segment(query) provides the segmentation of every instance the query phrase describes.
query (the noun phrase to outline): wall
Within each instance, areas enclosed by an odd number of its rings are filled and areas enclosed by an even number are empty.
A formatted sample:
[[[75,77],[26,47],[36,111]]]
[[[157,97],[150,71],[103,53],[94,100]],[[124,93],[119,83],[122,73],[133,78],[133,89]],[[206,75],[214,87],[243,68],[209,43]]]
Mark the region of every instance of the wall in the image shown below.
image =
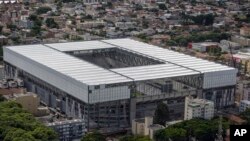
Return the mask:
[[[112,101],[124,99],[129,99],[130,97],[130,88],[129,90],[128,86],[120,86],[108,88],[106,88],[102,85],[100,88],[96,89],[94,87],[90,87],[90,92],[92,93],[89,93],[89,103],[94,103],[101,102]]]
[[[213,88],[227,86],[231,86],[236,85],[236,76],[237,70],[232,69],[232,70],[223,71],[219,71],[211,72],[204,73],[204,76],[203,89]]]
[[[54,70],[40,64],[34,61],[29,59],[26,57],[16,53],[12,51],[7,48],[4,48],[4,60],[14,66],[19,68],[32,75],[48,83],[57,88],[60,88],[61,90],[66,92],[76,98],[80,99],[85,102],[88,102],[88,90],[87,86],[82,83],[75,80]]]

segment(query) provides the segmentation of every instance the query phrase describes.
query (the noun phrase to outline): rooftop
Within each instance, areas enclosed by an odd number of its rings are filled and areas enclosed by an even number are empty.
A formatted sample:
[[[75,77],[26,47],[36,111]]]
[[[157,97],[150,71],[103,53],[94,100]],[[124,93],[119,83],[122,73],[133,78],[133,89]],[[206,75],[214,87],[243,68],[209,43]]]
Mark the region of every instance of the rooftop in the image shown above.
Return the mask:
[[[203,73],[229,70],[238,71],[229,67],[186,55],[166,49],[155,46],[130,39],[111,39],[113,40],[90,41],[46,44],[18,46],[14,46],[6,47],[7,50],[5,54],[14,54],[18,56],[21,56],[36,64],[52,73],[59,73],[63,78],[74,80],[89,85],[111,84],[154,79],[163,78],[168,78],[187,75],[195,75]],[[161,63],[150,63],[147,65],[139,65],[114,68],[108,68],[102,67],[88,60],[77,57],[77,54],[84,52],[101,52],[110,49],[122,50],[127,55],[133,55],[142,60],[154,60]],[[41,70],[29,69],[27,66],[24,70],[32,74],[36,72],[40,79],[47,81],[50,79],[50,75],[42,76],[37,72]],[[90,55],[93,59],[93,53],[92,56]]]

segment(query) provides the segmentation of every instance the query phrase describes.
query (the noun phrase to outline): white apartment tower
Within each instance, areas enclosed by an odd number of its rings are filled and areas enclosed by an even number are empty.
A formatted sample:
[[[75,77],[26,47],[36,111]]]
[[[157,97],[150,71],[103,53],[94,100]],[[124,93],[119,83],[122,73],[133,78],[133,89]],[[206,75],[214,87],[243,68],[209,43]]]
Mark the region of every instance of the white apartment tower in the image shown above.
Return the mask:
[[[210,119],[214,117],[214,103],[211,101],[203,99],[194,99],[193,97],[189,96],[185,98],[185,107],[184,120],[189,120],[193,118],[199,118]]]

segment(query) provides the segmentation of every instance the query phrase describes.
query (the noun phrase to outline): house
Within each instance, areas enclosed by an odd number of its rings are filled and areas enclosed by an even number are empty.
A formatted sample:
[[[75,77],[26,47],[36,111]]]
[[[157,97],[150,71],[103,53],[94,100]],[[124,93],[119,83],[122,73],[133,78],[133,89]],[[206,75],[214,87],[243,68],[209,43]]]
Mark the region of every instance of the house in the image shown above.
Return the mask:
[[[158,124],[153,124],[153,117],[144,117],[146,118],[134,119],[132,122],[132,134],[137,135],[145,136],[149,136],[152,140],[154,136],[154,134],[155,132],[166,127],[163,126]]]
[[[243,46],[250,46],[250,39],[242,36],[235,35],[231,37],[231,40],[234,42],[238,43]]]
[[[248,100],[242,100],[240,103],[239,111],[242,112],[243,112],[247,109],[250,108],[250,101]]]
[[[202,99],[197,99],[199,98],[194,99],[193,97],[189,96],[185,98],[185,105],[184,120],[189,120],[195,118],[212,119],[214,116],[214,102],[208,100]]]
[[[250,27],[245,26],[241,28],[240,29],[240,35],[245,36],[250,36]]]
[[[0,35],[0,45],[6,45],[8,42],[8,38],[6,36],[2,35]]]
[[[188,44],[188,48],[201,52],[207,52],[211,50],[209,49],[215,48],[219,48],[218,44],[219,46],[219,44],[215,42],[202,42],[198,43],[190,43]]]

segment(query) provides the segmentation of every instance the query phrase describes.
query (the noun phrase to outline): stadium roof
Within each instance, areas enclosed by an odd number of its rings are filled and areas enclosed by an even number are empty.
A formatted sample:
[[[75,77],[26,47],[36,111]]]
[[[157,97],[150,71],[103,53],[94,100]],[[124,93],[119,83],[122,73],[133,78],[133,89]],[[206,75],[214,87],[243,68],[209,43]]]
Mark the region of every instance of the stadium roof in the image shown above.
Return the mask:
[[[66,76],[84,84],[91,85],[110,84],[146,80],[164,78],[168,78],[187,75],[193,75],[203,73],[218,71],[234,70],[236,69],[232,68],[218,64],[193,57],[162,48],[137,41],[130,39],[111,39],[113,40],[93,41],[77,42],[59,43],[40,45],[31,45],[19,46],[5,47],[8,49],[17,54],[30,59],[40,65],[45,66],[56,73]],[[99,49],[104,49],[107,48],[118,48],[139,54],[147,57],[157,59],[165,64],[150,65],[146,66],[131,67],[112,69],[105,69],[103,68],[65,53],[63,52],[72,51],[88,50]],[[21,68],[32,74],[37,72],[29,72],[32,71],[28,68]]]

